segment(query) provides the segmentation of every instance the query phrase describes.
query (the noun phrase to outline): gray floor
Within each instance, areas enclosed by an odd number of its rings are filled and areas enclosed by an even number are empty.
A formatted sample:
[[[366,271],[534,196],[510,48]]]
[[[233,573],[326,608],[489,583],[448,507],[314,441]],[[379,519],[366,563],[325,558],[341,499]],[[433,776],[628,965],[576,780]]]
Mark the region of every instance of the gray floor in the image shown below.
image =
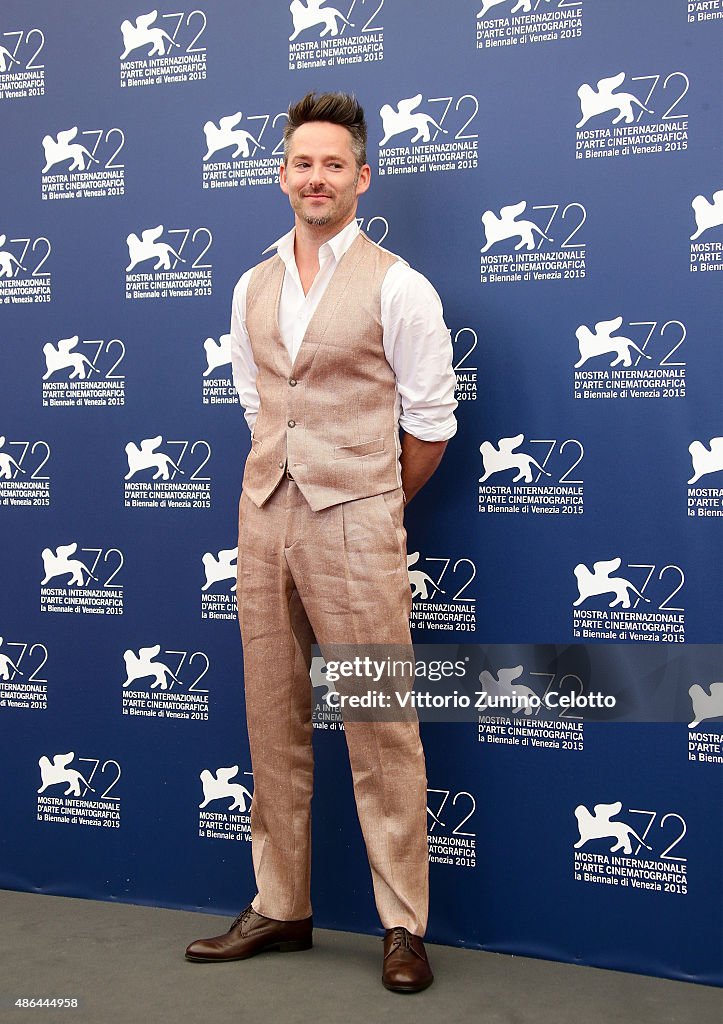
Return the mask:
[[[215,965],[186,963],[182,951],[191,939],[225,931],[230,920],[192,913],[0,890],[0,1021],[65,1021],[71,1024],[165,1024],[216,1024],[243,1020],[270,1024],[411,1022],[474,1022],[480,1024],[722,1024],[723,991],[714,988],[531,959],[434,946],[428,947],[436,979],[428,991],[411,996],[388,993],[380,984],[381,939],[316,929],[314,950],[286,955],[267,953],[245,962]],[[20,996],[77,997],[79,1009],[17,1009],[13,1001]]]

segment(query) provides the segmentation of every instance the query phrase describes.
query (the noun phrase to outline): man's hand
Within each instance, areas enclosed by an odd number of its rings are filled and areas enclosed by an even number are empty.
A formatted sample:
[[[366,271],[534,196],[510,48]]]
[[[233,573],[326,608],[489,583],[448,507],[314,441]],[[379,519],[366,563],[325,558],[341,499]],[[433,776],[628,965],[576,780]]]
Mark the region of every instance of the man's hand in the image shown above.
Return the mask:
[[[402,437],[401,466],[403,491],[405,495],[405,504],[409,503],[416,493],[420,490],[433,474],[439,465],[447,445],[447,441],[423,441],[406,432]]]

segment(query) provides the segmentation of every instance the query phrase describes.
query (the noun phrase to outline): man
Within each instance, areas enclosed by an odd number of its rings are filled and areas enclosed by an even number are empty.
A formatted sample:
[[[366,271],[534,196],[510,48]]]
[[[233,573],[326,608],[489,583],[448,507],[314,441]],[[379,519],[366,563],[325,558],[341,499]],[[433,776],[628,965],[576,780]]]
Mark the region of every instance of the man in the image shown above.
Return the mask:
[[[433,474],[456,427],[450,339],[437,293],[423,277],[360,232],[355,218],[358,198],[370,184],[363,110],[351,95],[311,93],[290,108],[279,182],[295,213],[295,228],[273,245],[277,253],[242,276],[234,291],[231,330],[234,379],[252,434],[239,509],[238,606],[243,647],[247,719],[254,783],[251,817],[252,855],[258,893],[225,935],[191,943],[186,958],[205,962],[244,959],[266,949],[299,950],[312,946],[310,891],[310,806],[313,771],[310,679],[311,645],[385,644],[411,651],[404,506]],[[422,942],[427,920],[428,884],[425,765],[416,716],[403,721],[344,721],[356,802],[369,859],[376,903],[385,932],[382,982],[392,991],[417,992],[434,980]]]

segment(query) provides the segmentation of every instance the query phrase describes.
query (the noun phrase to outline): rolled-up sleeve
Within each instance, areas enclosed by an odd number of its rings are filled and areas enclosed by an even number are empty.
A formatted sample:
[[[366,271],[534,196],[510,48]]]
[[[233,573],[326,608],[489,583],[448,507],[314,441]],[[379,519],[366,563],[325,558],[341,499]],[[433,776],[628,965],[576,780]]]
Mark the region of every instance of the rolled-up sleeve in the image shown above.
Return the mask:
[[[441,300],[429,280],[402,261],[398,261],[388,271],[382,284],[381,307],[385,355],[395,373],[401,406],[399,424],[404,431],[423,441],[446,441],[456,433],[457,426],[454,413],[458,403],[454,396],[456,379],[454,374],[451,336],[444,320]]]
[[[252,433],[259,408],[259,398],[256,386],[257,368],[254,359],[245,323],[246,303],[246,294],[251,273],[250,269],[240,279],[234,289],[232,303],[230,334],[231,359],[233,380],[249,428]]]

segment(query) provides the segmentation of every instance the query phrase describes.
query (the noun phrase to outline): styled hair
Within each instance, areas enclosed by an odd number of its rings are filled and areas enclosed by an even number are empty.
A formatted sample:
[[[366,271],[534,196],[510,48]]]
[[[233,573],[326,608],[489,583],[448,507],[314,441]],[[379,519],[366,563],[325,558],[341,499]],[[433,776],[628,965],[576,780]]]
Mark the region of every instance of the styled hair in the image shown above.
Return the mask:
[[[340,92],[318,94],[311,92],[288,108],[288,120],[284,128],[284,165],[288,162],[289,153],[292,137],[297,128],[306,123],[317,121],[329,122],[345,127],[351,136],[350,142],[358,171],[366,162],[367,125],[362,107],[353,95]]]

